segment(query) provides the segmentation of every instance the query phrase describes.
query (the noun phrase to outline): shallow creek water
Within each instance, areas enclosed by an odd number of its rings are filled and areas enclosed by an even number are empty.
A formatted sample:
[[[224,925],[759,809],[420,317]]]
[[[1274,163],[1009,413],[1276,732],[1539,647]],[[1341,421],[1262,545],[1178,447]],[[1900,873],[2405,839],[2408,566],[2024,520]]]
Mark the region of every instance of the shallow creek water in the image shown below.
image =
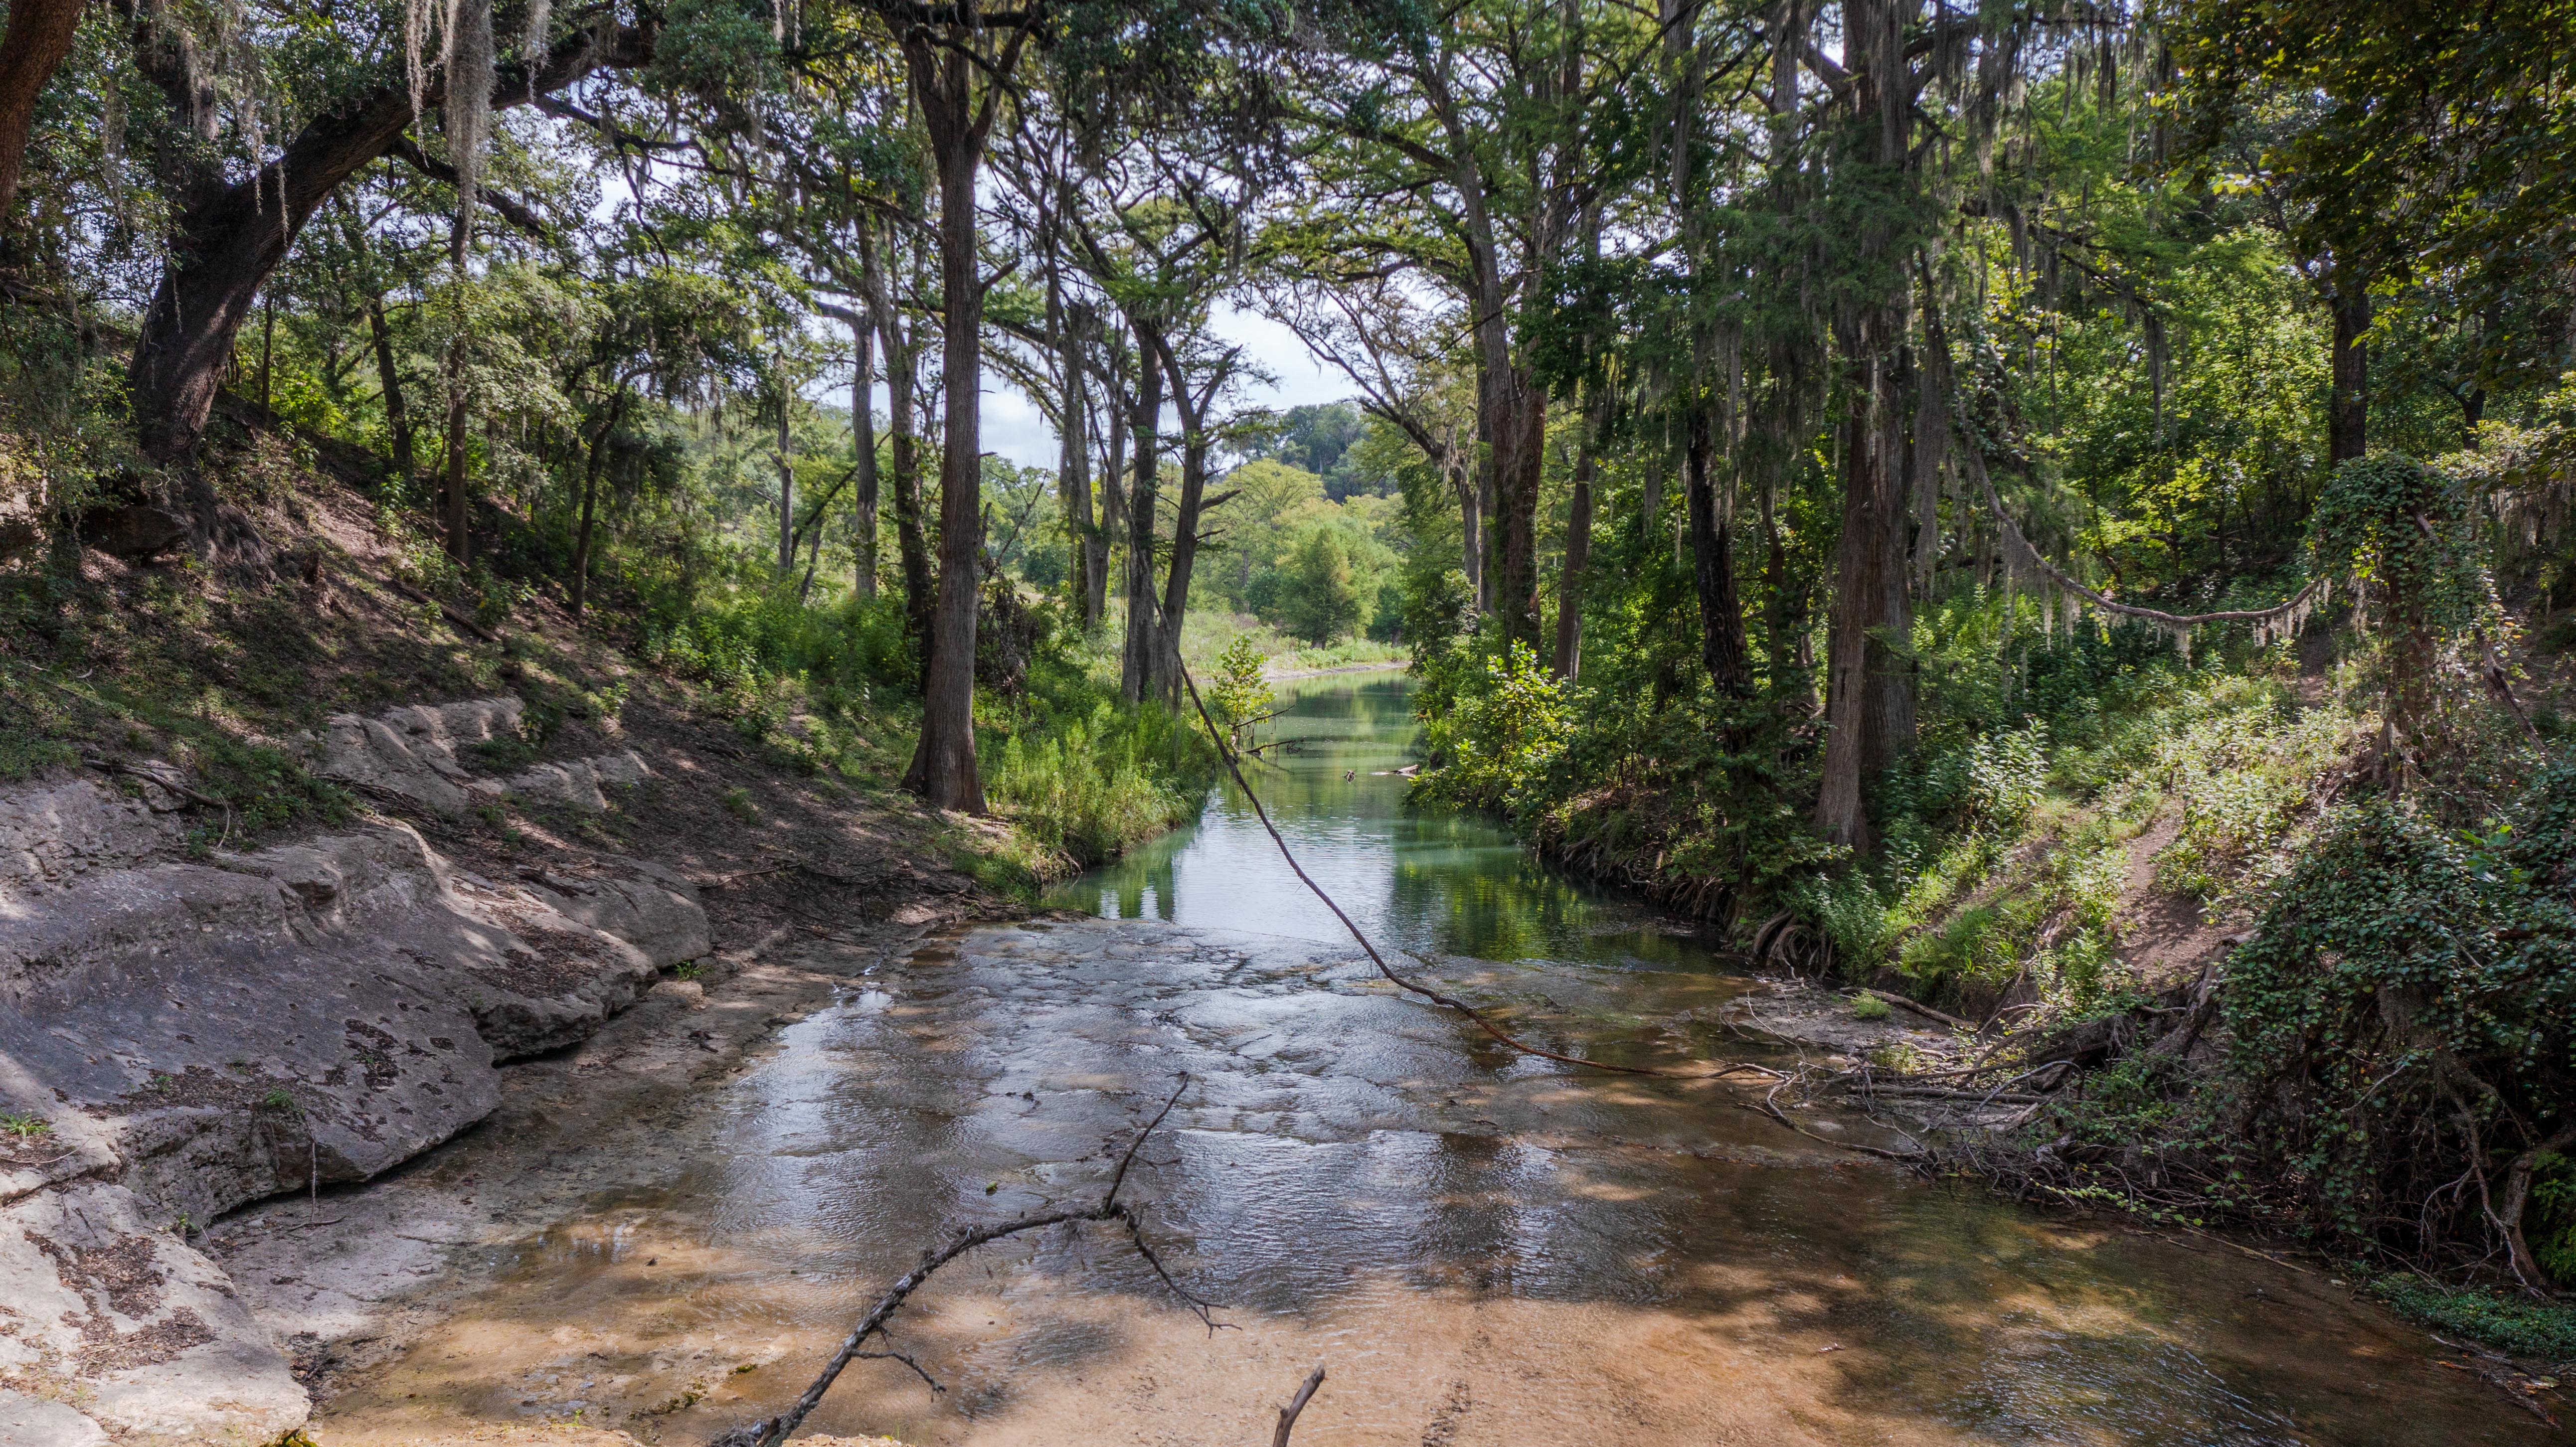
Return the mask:
[[[2455,1443],[2540,1441],[2541,1425],[2440,1360],[2440,1349],[2323,1277],[2108,1222],[2034,1216],[1964,1185],[1935,1185],[1779,1128],[1722,1085],[1579,1073],[1507,1053],[1378,983],[1229,790],[1195,828],[1056,892],[1048,903],[1090,915],[942,937],[873,970],[665,1137],[666,1183],[607,1192],[480,1261],[495,1283],[316,1424],[321,1443],[416,1439],[423,1423],[615,1425],[648,1442],[693,1442],[792,1398],[864,1303],[953,1227],[1092,1198],[1134,1124],[1189,1078],[1132,1186],[1174,1276],[1219,1307],[1210,1333],[1106,1227],[1064,1228],[990,1249],[938,1276],[899,1320],[893,1341],[944,1383],[936,1395],[896,1362],[856,1363],[805,1430],[939,1444],[1267,1444],[1277,1407],[1318,1360],[1330,1376],[1296,1429],[1297,1444]],[[1609,1058],[1670,1063],[1755,1050],[1715,1018],[1744,983],[1649,913],[1546,873],[1486,824],[1404,809],[1405,683],[1363,674],[1302,683],[1281,732],[1311,741],[1255,777],[1300,858],[1368,928],[1530,1030]],[[1817,1115],[1819,1135],[1867,1135],[1868,1123]]]

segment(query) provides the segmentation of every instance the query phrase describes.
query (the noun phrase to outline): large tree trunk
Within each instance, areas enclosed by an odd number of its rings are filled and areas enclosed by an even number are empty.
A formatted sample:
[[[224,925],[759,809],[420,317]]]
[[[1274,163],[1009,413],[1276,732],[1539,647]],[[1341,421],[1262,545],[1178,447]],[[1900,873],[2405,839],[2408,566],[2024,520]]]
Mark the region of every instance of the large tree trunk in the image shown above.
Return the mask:
[[[1722,696],[1741,697],[1751,692],[1749,650],[1735,578],[1731,508],[1723,505],[1712,474],[1714,442],[1709,400],[1693,398],[1687,423],[1685,451],[1687,526],[1700,614],[1704,667]]]
[[[1160,362],[1162,339],[1145,326],[1135,325],[1140,370],[1136,408],[1132,416],[1134,480],[1127,499],[1128,514],[1126,583],[1127,615],[1121,671],[1122,697],[1131,704],[1149,697],[1154,679],[1154,654],[1158,641],[1155,588],[1156,512],[1158,481],[1159,417],[1162,406],[1164,378]]]
[[[387,423],[391,473],[398,483],[409,483],[415,472],[414,443],[382,298],[371,295],[368,300],[368,319]]]
[[[1525,367],[1516,366],[1499,375],[1495,396],[1497,411],[1494,430],[1495,535],[1492,548],[1494,610],[1506,638],[1527,643],[1535,651],[1541,642],[1538,566],[1537,513],[1543,478],[1546,416],[1545,399]]]
[[[1579,443],[1574,471],[1560,584],[1553,672],[1570,683],[1579,677],[1583,628],[1583,602],[1594,515],[1593,483],[1595,467],[1592,432],[1588,427]]]
[[[878,542],[880,497],[872,403],[873,377],[873,327],[864,316],[853,323],[854,373],[852,392],[852,430],[856,492],[853,517],[854,591],[859,598],[872,600],[877,596]]]
[[[1855,395],[1844,433],[1844,504],[1828,643],[1827,736],[1816,822],[1831,841],[1865,852],[1872,843],[1861,792],[1865,776],[1890,762],[1901,744],[1893,735],[1898,722],[1895,694],[1910,705],[1910,688],[1898,674],[1900,663],[1883,642],[1903,620],[1890,614],[1891,599],[1904,598],[1902,469],[1884,446],[1888,431],[1882,416],[1895,400],[1884,363],[1873,366],[1868,388]],[[1906,707],[1901,721],[1910,729],[1911,711]]]
[[[1845,353],[1862,375],[1845,430],[1844,505],[1829,633],[1826,753],[1815,820],[1831,841],[1865,852],[1872,842],[1861,788],[1866,774],[1883,768],[1911,743],[1915,723],[1910,669],[1888,643],[1904,647],[1911,620],[1905,548],[1910,498],[1906,493],[1900,384],[1908,297],[1902,283],[1883,299],[1862,303],[1846,332]],[[1910,174],[1920,163],[1908,150],[1911,84],[1905,56],[1904,18],[1913,12],[1910,0],[1849,0],[1844,9],[1846,62],[1853,66],[1854,159],[1869,163],[1849,185],[1892,187],[1890,207],[1910,192]],[[1864,260],[1900,261],[1890,219],[1865,220],[1857,249]]]
[[[2372,303],[2362,279],[2347,268],[2338,268],[2332,305],[2333,323],[2330,362],[2332,388],[2329,417],[2329,461],[2336,465],[2365,456],[2367,446],[2368,398],[2368,354],[2363,338],[2372,324]]]
[[[0,226],[14,220],[14,202],[23,171],[24,154],[37,101],[74,41],[85,0],[10,0],[6,33],[0,33]]]
[[[982,280],[979,269],[976,181],[993,104],[976,105],[974,64],[959,49],[935,47],[927,35],[916,31],[904,43],[913,86],[929,135],[941,193],[940,240],[944,406],[938,582],[931,623],[931,645],[921,738],[906,779],[933,807],[979,814],[987,811],[976,758],[972,712],[982,537],[980,428]]]
[[[1490,300],[1478,302],[1480,311],[1491,310],[1475,327],[1479,348],[1479,432],[1486,444],[1479,474],[1484,531],[1484,565],[1480,583],[1480,607],[1499,621],[1504,638],[1537,648],[1541,642],[1538,598],[1536,514],[1544,461],[1545,401],[1527,369],[1512,355],[1508,318],[1501,313],[1503,293],[1498,279],[1485,287]]]

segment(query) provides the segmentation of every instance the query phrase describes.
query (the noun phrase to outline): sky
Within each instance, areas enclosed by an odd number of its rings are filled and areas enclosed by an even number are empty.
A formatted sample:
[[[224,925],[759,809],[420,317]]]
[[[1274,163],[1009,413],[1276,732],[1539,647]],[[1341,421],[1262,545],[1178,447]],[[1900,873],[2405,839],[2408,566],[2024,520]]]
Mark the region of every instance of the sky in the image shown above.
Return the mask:
[[[1246,360],[1271,375],[1273,381],[1245,386],[1240,393],[1243,404],[1277,409],[1342,400],[1354,394],[1348,379],[1320,365],[1288,327],[1253,312],[1227,307],[1215,314],[1211,329],[1218,338],[1244,346]],[[988,368],[982,418],[983,448],[1022,466],[1053,469],[1059,461],[1059,440],[1038,406]]]

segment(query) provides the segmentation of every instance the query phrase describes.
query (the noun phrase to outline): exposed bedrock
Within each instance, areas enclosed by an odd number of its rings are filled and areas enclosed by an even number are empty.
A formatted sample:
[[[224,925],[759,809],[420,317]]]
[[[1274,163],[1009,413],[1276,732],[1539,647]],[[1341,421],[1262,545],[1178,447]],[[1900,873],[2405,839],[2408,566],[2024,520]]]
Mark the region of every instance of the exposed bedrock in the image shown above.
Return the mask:
[[[121,1442],[269,1442],[304,1420],[305,1398],[263,1330],[234,1302],[220,1271],[184,1243],[191,1229],[246,1201],[311,1184],[366,1180],[450,1138],[499,1104],[498,1062],[576,1044],[652,986],[660,967],[707,952],[708,924],[687,881],[643,862],[595,860],[498,882],[454,870],[409,826],[390,821],[252,852],[172,859],[179,832],[147,776],[129,793],[86,777],[0,791],[0,1115],[43,1128],[0,1132],[0,1433],[79,1440],[66,1408]]]

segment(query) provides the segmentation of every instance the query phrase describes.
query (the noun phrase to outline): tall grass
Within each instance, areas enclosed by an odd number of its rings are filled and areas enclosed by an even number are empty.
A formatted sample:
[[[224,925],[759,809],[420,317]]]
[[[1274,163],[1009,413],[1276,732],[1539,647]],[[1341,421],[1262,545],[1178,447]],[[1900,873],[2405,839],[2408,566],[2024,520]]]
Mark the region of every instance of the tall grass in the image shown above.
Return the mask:
[[[988,796],[1017,826],[1083,868],[1114,857],[1194,816],[1203,803],[1214,759],[1206,740],[1184,727],[1170,711],[1148,704],[1129,711],[1103,698],[1086,713],[1061,713],[1004,735],[985,734],[983,774]]]

